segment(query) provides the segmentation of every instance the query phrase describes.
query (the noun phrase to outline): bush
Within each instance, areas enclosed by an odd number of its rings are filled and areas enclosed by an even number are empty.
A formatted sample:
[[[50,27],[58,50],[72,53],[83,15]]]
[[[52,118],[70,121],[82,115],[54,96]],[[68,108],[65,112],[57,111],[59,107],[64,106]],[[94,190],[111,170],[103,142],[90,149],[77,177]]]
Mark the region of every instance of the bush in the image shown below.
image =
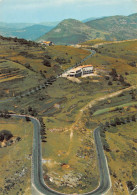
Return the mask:
[[[134,114],[131,119],[132,121],[136,122],[136,116]]]
[[[43,63],[44,65],[48,67],[51,67],[51,64],[49,60],[45,59],[44,58]]]
[[[0,130],[0,141],[6,140],[7,141],[14,136],[12,134],[10,131],[6,130],[2,130],[1,132]]]
[[[24,66],[29,69],[30,68],[30,64],[29,63],[25,63]]]
[[[26,117],[26,121],[30,121],[32,120],[28,117]]]
[[[60,64],[64,64],[72,62],[69,60],[67,60],[63,58],[57,58],[54,60]]]
[[[131,190],[135,189],[134,188],[134,186],[132,182],[133,181],[127,181],[126,184],[127,182],[127,187]]]
[[[44,57],[48,59],[52,59],[51,58],[50,56],[46,54]]]
[[[133,67],[136,67],[136,62],[134,61],[130,62],[127,64]]]
[[[110,81],[109,80],[108,85],[112,85],[112,82]]]
[[[118,77],[118,75],[115,68],[113,68],[111,72],[109,74],[113,77]]]

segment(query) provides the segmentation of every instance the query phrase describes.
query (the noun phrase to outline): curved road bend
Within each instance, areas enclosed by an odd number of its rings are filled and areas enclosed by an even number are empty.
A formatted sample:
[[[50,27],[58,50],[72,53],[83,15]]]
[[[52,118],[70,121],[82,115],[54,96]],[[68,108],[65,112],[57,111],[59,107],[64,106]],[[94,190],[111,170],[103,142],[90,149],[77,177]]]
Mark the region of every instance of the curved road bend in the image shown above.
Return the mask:
[[[79,66],[84,62],[91,57],[96,54],[96,51],[95,50],[87,49],[85,49],[91,52],[92,53],[81,60],[81,61],[77,63],[73,66],[65,70],[62,74],[57,76],[57,78],[62,76],[64,74],[68,72],[66,71],[68,71]]]
[[[28,116],[31,120],[34,126],[33,144],[32,157],[32,171],[31,175],[32,189],[32,194],[35,195],[62,195],[64,194],[53,190],[46,185],[43,178],[42,161],[41,141],[40,132],[40,128],[41,128],[40,124],[38,120],[32,117]],[[82,195],[102,195],[106,193],[111,187],[111,182],[106,158],[104,154],[104,153],[100,136],[100,131],[99,127],[95,129],[94,133],[94,137],[96,146],[98,161],[100,173],[100,183],[97,189],[91,192]],[[27,116],[21,115],[19,115],[11,114],[11,116],[19,118],[24,118]]]

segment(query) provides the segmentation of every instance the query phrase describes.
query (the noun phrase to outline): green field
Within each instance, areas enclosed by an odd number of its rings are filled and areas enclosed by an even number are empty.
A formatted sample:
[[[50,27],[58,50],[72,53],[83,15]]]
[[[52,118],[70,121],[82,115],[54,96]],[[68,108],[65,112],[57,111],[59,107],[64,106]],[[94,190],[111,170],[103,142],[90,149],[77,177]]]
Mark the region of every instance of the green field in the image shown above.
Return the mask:
[[[116,173],[117,177],[114,177],[113,166],[116,166],[115,173],[124,165],[121,162],[124,155],[127,150],[135,154],[134,148],[136,143],[130,147],[130,140],[135,137],[135,122],[112,126],[117,118],[124,120],[129,120],[128,117],[132,118],[137,112],[137,101],[136,78],[137,70],[135,66],[137,61],[136,52],[136,47],[137,41],[132,41],[102,45],[95,49],[97,53],[83,64],[92,64],[97,75],[85,78],[79,78],[79,83],[73,82],[65,78],[59,78],[51,85],[47,87],[37,87],[48,79],[62,72],[90,54],[89,50],[78,49],[68,46],[53,46],[45,48],[31,42],[31,46],[22,44],[14,39],[8,40],[1,40],[0,78],[1,88],[1,100],[16,96],[8,102],[0,102],[0,111],[5,112],[9,111],[19,114],[27,114],[43,120],[43,122],[46,126],[44,134],[46,142],[42,142],[43,174],[45,182],[52,188],[58,191],[66,193],[85,193],[93,190],[99,185],[99,175],[93,134],[93,130],[100,125],[109,122],[110,126],[106,131],[101,133],[103,145],[106,147],[110,146],[110,151],[105,151],[108,161],[112,180],[112,184],[114,192],[121,194],[127,193],[127,189],[130,191],[127,179],[135,184],[135,179],[130,174],[134,171],[133,167],[128,169],[129,173],[124,170],[128,175],[122,179],[122,173]],[[21,137],[24,134],[22,141],[17,143],[21,147],[19,148],[14,145],[9,147],[1,148],[3,159],[8,159],[7,151],[14,146],[13,155],[14,160],[21,157],[20,171],[24,163],[28,163],[23,152],[28,152],[27,148],[30,147],[29,151],[26,155],[31,154],[31,147],[26,145],[31,143],[33,134],[29,134],[24,130],[29,128],[31,123],[27,122],[23,128],[22,121],[13,119],[17,122],[12,126],[12,119],[7,119],[3,128],[7,129],[12,128],[14,134]],[[117,148],[113,150],[115,147],[114,143],[120,144],[122,141],[124,145],[128,145],[128,149],[122,147],[119,154],[122,155],[120,163],[116,160]],[[14,194],[22,188],[20,193],[25,192],[28,187],[26,183],[19,188],[12,189]],[[5,172],[10,169],[4,168],[2,174],[9,173],[11,181],[12,172]],[[115,183],[121,182],[118,186],[118,192],[116,190]],[[134,154],[130,164],[136,161]],[[23,97],[23,92],[31,92]],[[128,167],[128,162],[124,161],[125,167]],[[30,178],[30,174],[23,177]],[[26,62],[31,65],[26,67]],[[20,156],[17,155],[20,148]],[[43,60],[47,63],[45,67]],[[18,135],[19,128],[21,135]],[[123,136],[119,135],[120,130]],[[2,180],[2,187],[5,180]],[[125,138],[130,135],[130,139]],[[131,131],[129,127],[133,127]],[[124,128],[127,128],[124,133]],[[14,166],[13,171],[16,171]],[[32,166],[27,164],[26,166]]]
[[[12,118],[8,119],[0,118],[0,131],[5,130],[9,130],[13,134],[14,138],[19,137],[22,139],[18,142],[13,143],[11,146],[3,147],[5,148],[0,148],[0,157],[1,161],[0,166],[0,194],[3,195],[7,194],[12,195],[22,194],[23,195],[30,195],[31,193],[31,163],[32,145],[33,131],[33,127],[31,123],[24,120]]]

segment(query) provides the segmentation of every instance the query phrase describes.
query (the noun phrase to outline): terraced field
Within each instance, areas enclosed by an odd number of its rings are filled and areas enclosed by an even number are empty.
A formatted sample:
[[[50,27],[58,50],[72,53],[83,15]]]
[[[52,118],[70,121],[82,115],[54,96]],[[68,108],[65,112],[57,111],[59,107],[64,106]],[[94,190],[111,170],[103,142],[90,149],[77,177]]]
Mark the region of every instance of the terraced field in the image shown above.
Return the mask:
[[[9,111],[19,114],[26,114],[34,116],[38,118],[42,121],[42,129],[44,126],[44,131],[42,131],[42,144],[44,179],[47,184],[52,188],[61,192],[69,193],[83,193],[91,191],[97,187],[99,182],[99,174],[96,157],[95,145],[93,135],[93,130],[100,125],[105,125],[106,130],[101,133],[103,143],[105,152],[108,159],[112,182],[113,189],[115,193],[124,195],[132,190],[130,184],[136,185],[135,181],[134,170],[136,170],[136,165],[133,164],[136,160],[135,152],[136,146],[133,140],[135,135],[136,124],[132,117],[137,114],[136,105],[137,105],[136,76],[137,72],[136,65],[137,60],[136,55],[136,41],[132,41],[99,46],[96,50],[97,53],[83,64],[92,64],[98,76],[94,77],[79,78],[80,83],[73,82],[64,78],[58,78],[49,86],[42,86],[41,84],[52,78],[59,73],[73,65],[89,54],[89,51],[65,46],[56,46],[45,48],[31,44],[31,46],[22,44],[13,40],[8,44],[9,40],[1,40],[1,44],[3,49],[3,54],[1,54],[0,65],[1,100],[8,97],[13,97],[17,93],[19,97],[12,99],[8,102],[0,102],[0,111],[5,112]],[[126,150],[133,155],[130,163],[123,158]],[[122,162],[124,162],[125,166],[132,165],[126,173],[126,168],[122,171],[120,170],[123,165]],[[124,91],[116,94],[115,97],[108,95],[113,94],[120,90]],[[119,119],[124,122],[113,127],[114,123],[119,123]],[[23,96],[18,93],[30,92]],[[117,141],[118,148],[113,144]],[[133,129],[133,133],[130,129],[130,124]],[[106,127],[106,121],[110,124]],[[120,149],[121,145],[119,143],[123,143],[121,150]],[[119,165],[117,159],[121,160]],[[123,128],[127,128],[125,132]],[[29,144],[32,141],[28,140]]]

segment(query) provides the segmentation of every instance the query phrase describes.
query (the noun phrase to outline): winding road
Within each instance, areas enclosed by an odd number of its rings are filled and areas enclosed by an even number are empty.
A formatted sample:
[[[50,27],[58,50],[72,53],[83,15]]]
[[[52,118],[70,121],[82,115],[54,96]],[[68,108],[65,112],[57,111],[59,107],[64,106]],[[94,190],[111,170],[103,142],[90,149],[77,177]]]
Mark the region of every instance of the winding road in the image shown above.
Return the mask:
[[[26,119],[24,118],[29,117],[34,127],[33,141],[32,160],[32,169],[31,176],[32,190],[32,194],[35,195],[65,195],[62,193],[58,193],[60,192],[55,191],[47,186],[44,181],[43,177],[42,162],[42,157],[41,140],[40,131],[41,127],[39,122],[36,118],[28,116],[23,115],[19,115],[11,114],[12,117],[21,118]],[[111,187],[111,182],[109,174],[109,171],[106,158],[104,154],[104,153],[100,136],[100,131],[99,127],[94,130],[94,137],[96,146],[98,161],[100,173],[100,183],[97,189],[91,192],[83,194],[84,195],[102,195],[106,193]]]
[[[11,114],[12,117],[21,118],[26,119],[24,118],[29,117],[34,127],[33,141],[32,160],[32,169],[31,176],[32,190],[32,194],[35,195],[63,195],[63,193],[58,193],[60,192],[55,191],[47,186],[44,181],[43,177],[42,162],[42,158],[41,139],[40,130],[41,128],[40,123],[36,118],[29,116],[25,115],[21,115]],[[94,136],[96,147],[98,160],[100,175],[100,183],[98,187],[98,188],[91,192],[82,195],[102,195],[106,193],[111,187],[111,182],[109,174],[109,171],[106,158],[104,154],[104,153],[100,136],[100,131],[99,127],[94,130]],[[96,53],[94,50],[91,50],[91,54],[90,55],[86,57],[74,66],[74,67],[78,66]],[[4,100],[1,100],[0,103],[9,102],[7,101],[12,101],[15,97]],[[62,75],[58,75],[56,78],[60,77]]]
[[[35,195],[63,195],[63,193],[60,193],[48,187],[45,183],[43,178],[42,161],[42,156],[41,141],[40,128],[41,130],[40,122],[35,118],[31,116],[25,115],[23,115],[9,114],[13,117],[26,119],[24,118],[29,117],[34,127],[33,143],[32,158],[32,169],[31,176],[32,190],[32,194]],[[107,193],[111,194],[111,192],[109,193],[110,188],[111,190],[111,181],[108,167],[107,160],[104,153],[100,135],[100,127],[97,127],[94,131],[94,137],[96,148],[98,160],[99,169],[100,173],[100,183],[98,187],[98,188],[91,192],[82,195],[102,195]],[[105,97],[99,98],[98,101],[104,100],[104,98],[109,98],[114,97],[120,94],[125,91],[128,91],[132,89],[136,89],[137,87],[137,86],[131,86],[131,87],[124,89],[118,91],[111,94],[109,94]],[[90,103],[81,110],[82,112],[91,107],[94,102],[93,103],[93,99]],[[1,104],[4,101],[0,101]]]

